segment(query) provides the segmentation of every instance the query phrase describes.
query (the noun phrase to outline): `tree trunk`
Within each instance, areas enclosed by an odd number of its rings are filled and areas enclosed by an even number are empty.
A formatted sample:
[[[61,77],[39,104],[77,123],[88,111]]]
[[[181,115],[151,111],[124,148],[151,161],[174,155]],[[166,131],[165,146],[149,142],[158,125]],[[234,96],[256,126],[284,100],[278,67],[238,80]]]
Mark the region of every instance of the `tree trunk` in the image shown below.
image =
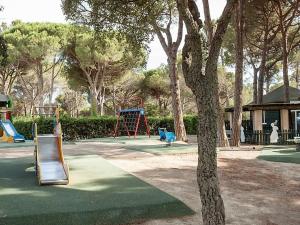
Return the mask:
[[[97,116],[98,114],[97,100],[98,94],[96,88],[97,87],[90,87],[90,91],[91,103],[91,116]]]
[[[186,61],[189,56],[189,52],[192,52],[192,61],[196,61],[198,63],[191,64],[189,69],[183,69],[187,85],[191,88],[196,97],[196,101],[198,112],[198,129],[197,133],[198,141],[198,158],[197,177],[200,194],[202,205],[202,209],[203,221],[205,225],[210,225],[225,224],[225,213],[223,201],[220,194],[217,172],[216,152],[217,130],[217,117],[218,95],[217,66],[217,62],[207,63],[204,77],[201,68],[201,66],[196,65],[202,61],[201,37],[200,34],[186,35],[185,44],[182,54]],[[182,68],[187,68],[184,64]]]
[[[253,65],[253,75],[254,73],[253,80],[253,103],[256,104],[257,104],[258,101],[257,90],[258,92],[257,88],[258,88],[257,86],[258,72],[260,70]]]
[[[184,21],[187,29],[187,33],[184,46],[182,50],[182,69],[187,86],[192,90],[196,98],[196,102],[198,111],[198,129],[197,133],[198,141],[198,157],[197,178],[202,206],[202,216],[204,225],[225,225],[225,213],[224,204],[220,192],[217,171],[216,146],[217,136],[217,125],[218,87],[217,65],[221,47],[225,32],[229,23],[236,0],[228,0],[221,17],[218,21],[218,25],[211,44],[205,68],[205,74],[202,73],[202,63],[203,57],[201,36],[199,18],[193,18],[192,11],[198,10],[196,3],[193,10],[188,7],[188,1],[184,0],[177,0],[177,4],[178,10]]]
[[[38,94],[38,105],[39,107],[43,107],[44,105],[44,85],[43,72],[43,68],[41,63],[38,63],[37,68],[37,77],[38,91],[37,96]],[[39,108],[39,113],[42,114],[44,113],[44,109],[43,108]]]
[[[295,77],[297,88],[298,89],[300,90],[300,81],[299,66],[299,61],[297,61],[296,64],[296,68]]]
[[[219,101],[219,107],[217,111],[219,112],[217,116],[218,118],[218,146],[221,147],[228,147],[230,146],[229,143],[226,133],[225,123],[224,116],[225,113],[221,103],[220,104],[220,99]]]
[[[206,34],[207,32],[208,42],[210,46],[213,35],[213,28],[210,15],[210,9],[208,0],[202,0],[203,4],[203,8],[205,17],[205,26],[207,31]]]
[[[218,129],[217,133],[218,139],[218,146],[221,147],[225,147],[229,146],[228,138],[227,137],[225,128],[224,113],[224,109],[221,104],[221,99],[219,95],[218,108],[218,124],[217,129]],[[208,43],[209,49],[211,44],[213,36],[213,28],[211,20],[209,3],[208,0],[202,0],[203,4],[205,19],[205,24],[207,33]]]
[[[172,105],[174,120],[174,126],[177,140],[186,141],[187,141],[187,137],[184,123],[183,119],[182,104],[181,105],[180,88],[178,74],[176,61],[177,57],[176,52],[169,57],[168,58],[169,73],[170,81],[170,85],[172,100]]]
[[[100,105],[100,111],[99,109],[100,113],[100,116],[103,116],[105,112],[104,111],[105,96],[105,87],[103,87],[103,90],[100,97],[100,102],[99,107]]]
[[[236,33],[236,41],[235,46],[236,52],[235,61],[236,59],[235,78],[235,84],[234,105],[233,124],[232,137],[232,145],[235,146],[240,146],[240,132],[242,121],[242,109],[243,97],[242,93],[243,89],[243,34],[243,27],[244,23],[243,18],[243,0],[239,0],[237,5],[236,8],[236,25],[235,29]]]
[[[279,26],[282,38],[281,36],[282,57],[283,74],[284,88],[285,88],[284,95],[284,100],[286,103],[289,102],[289,85],[288,66],[288,55],[287,32],[289,27],[285,25],[286,15],[284,15],[283,10],[281,3],[281,1],[276,1],[277,8],[277,12],[279,19]]]
[[[53,104],[52,103],[54,88],[55,72],[55,66],[53,66],[51,73],[51,81],[50,86],[49,101],[49,105]]]
[[[113,86],[113,98],[112,96],[113,103],[114,115],[116,116],[117,115],[116,100],[116,89],[114,84]]]
[[[258,91],[257,104],[262,104],[263,102],[263,89],[265,77],[266,71],[267,54],[268,48],[268,35],[269,31],[268,23],[268,19],[266,19],[265,23],[264,32],[263,45],[261,63],[259,72],[258,85]]]
[[[285,90],[284,93],[284,100],[286,103],[289,102],[289,83],[288,66],[288,60],[287,43],[287,35],[285,31],[282,31],[282,37],[281,41],[282,47],[282,57],[283,63],[282,61],[283,67],[283,78]]]

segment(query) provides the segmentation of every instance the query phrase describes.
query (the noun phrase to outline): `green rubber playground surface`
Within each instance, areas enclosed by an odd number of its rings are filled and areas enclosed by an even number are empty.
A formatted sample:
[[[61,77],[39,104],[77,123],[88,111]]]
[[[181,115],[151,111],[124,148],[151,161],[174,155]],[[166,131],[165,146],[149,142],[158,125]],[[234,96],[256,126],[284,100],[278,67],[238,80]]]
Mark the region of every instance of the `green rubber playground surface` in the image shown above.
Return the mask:
[[[199,146],[195,145],[177,144],[175,143],[170,146],[167,146],[166,143],[162,143],[164,144],[151,145],[129,146],[125,146],[125,148],[129,150],[145,152],[154,154],[159,155],[168,154],[172,154],[191,153],[195,153],[198,151],[198,147]]]
[[[98,156],[91,155],[89,156],[83,156],[65,157],[70,167],[70,184],[66,186],[38,186],[34,173],[31,158],[0,159],[0,225],[7,225],[100,225],[105,224],[109,225],[118,224],[123,224],[151,219],[173,217],[179,217],[195,213],[183,203],[170,195],[152,186],[116,167],[105,160]]]
[[[196,153],[198,148],[197,144],[172,143],[169,147],[166,142],[162,141],[159,140],[159,136],[151,136],[150,138],[147,136],[138,136],[135,138],[132,137],[130,138],[126,136],[122,136],[115,138],[111,137],[103,138],[98,138],[82,140],[78,141],[79,142],[93,142],[109,144],[117,144],[128,150],[144,152],[161,155],[162,154],[168,154],[191,153]]]
[[[258,158],[263,160],[276,162],[293,163],[300,164],[300,152],[296,152],[296,148],[294,145],[278,146],[272,145],[274,146],[265,146],[262,152]]]

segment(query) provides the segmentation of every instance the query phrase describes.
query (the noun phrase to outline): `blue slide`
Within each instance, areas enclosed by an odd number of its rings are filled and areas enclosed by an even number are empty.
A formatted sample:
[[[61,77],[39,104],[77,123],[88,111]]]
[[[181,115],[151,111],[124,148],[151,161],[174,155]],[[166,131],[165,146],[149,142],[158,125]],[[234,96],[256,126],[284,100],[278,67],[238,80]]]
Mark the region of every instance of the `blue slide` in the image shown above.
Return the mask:
[[[25,140],[24,136],[19,134],[16,130],[14,126],[13,125],[10,120],[8,120],[4,121],[0,120],[0,124],[3,130],[3,136],[2,138],[4,141],[11,142],[8,140],[13,139],[13,142],[24,142]]]

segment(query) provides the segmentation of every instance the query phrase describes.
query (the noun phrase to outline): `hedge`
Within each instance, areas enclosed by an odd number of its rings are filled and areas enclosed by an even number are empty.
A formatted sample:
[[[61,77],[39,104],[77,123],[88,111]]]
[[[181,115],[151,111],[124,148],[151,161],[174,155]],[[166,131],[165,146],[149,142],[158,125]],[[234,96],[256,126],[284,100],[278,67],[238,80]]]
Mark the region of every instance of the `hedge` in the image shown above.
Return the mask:
[[[64,140],[69,141],[74,140],[95,138],[106,137],[112,136],[113,134],[116,122],[116,118],[114,117],[102,116],[104,117],[87,117],[77,118],[63,117],[60,119],[62,127]],[[157,129],[160,127],[164,127],[170,131],[174,131],[173,118],[169,117],[159,118],[161,117],[150,117],[148,119],[150,130],[152,135],[157,135]],[[32,139],[32,128],[33,120],[30,118],[15,118],[13,123],[16,129],[20,134],[24,135],[26,139]],[[52,133],[54,120],[50,118],[40,118],[36,120],[38,127],[38,133],[41,134]],[[188,134],[196,134],[197,126],[197,116],[186,116],[184,119],[186,130]]]

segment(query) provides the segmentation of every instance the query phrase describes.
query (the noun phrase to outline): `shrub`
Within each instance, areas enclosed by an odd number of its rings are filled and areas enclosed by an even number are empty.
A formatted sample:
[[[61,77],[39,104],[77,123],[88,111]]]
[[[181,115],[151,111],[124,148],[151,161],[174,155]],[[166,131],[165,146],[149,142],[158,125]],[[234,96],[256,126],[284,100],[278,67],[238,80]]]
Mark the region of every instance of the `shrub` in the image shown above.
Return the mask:
[[[116,122],[116,118],[109,116],[104,116],[100,117],[81,117],[79,118],[63,117],[60,119],[62,127],[64,140],[68,141],[73,140],[95,138],[105,137],[112,136],[115,128]],[[170,131],[174,131],[174,127],[173,118],[169,117],[149,117],[148,121],[150,128],[151,135],[158,135],[158,127],[163,127]],[[20,134],[24,135],[26,139],[33,139],[32,130],[33,118],[14,118],[14,125],[16,129]],[[39,118],[34,121],[38,123],[38,133],[42,134],[53,133],[54,120],[51,118]],[[184,121],[186,128],[188,134],[196,134],[197,124],[197,116],[185,116]]]

